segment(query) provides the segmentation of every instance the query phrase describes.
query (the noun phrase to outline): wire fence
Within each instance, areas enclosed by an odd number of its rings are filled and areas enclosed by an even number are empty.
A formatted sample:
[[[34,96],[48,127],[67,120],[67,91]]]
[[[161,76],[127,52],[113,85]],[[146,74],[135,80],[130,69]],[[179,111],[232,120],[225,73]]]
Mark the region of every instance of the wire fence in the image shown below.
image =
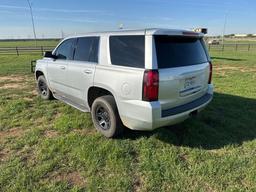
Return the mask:
[[[22,46],[24,47],[0,47],[0,55],[17,55],[15,56],[24,55],[39,54],[43,55],[45,51],[50,51],[54,49],[56,47],[54,46],[44,46],[30,47],[26,47]],[[207,44],[208,50],[211,51],[222,51],[220,52],[229,51],[234,51],[241,52],[239,51],[255,52],[256,54],[256,44],[234,44],[228,43],[230,44]]]
[[[208,45],[208,50],[211,51],[222,51],[222,52],[227,51],[231,51],[242,52],[240,51],[246,52],[244,51],[251,52],[255,52],[256,54],[256,44],[243,44],[239,43],[235,44],[228,43],[230,44],[208,44],[207,47]]]
[[[25,55],[32,55],[33,59],[33,60],[28,61],[28,64],[30,64],[30,71],[33,72],[35,67],[36,59],[38,59],[40,55],[43,56],[45,51],[51,51],[56,47],[54,46],[36,46],[38,47],[32,46],[18,46],[14,47],[0,47],[0,56],[3,55],[3,56],[8,55],[18,56]],[[207,44],[207,49],[208,47],[209,52],[215,51],[220,52],[230,51],[235,52],[241,52],[256,53],[256,44],[252,44],[232,43],[225,44]]]
[[[54,46],[39,46],[37,47],[0,47],[0,55],[14,55],[18,56],[23,55],[40,54],[43,55],[45,51],[50,51],[54,49],[56,47]]]

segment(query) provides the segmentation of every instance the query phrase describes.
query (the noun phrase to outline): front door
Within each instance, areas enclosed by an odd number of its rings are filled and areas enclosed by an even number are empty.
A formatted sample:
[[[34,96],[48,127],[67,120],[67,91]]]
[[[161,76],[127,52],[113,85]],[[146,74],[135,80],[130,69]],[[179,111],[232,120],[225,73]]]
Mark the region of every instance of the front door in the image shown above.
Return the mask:
[[[47,69],[47,73],[49,84],[50,87],[53,92],[58,94],[62,96],[66,95],[68,90],[67,87],[67,75],[68,63],[72,62],[73,56],[74,45],[75,39],[68,39],[64,41],[63,41],[56,49],[53,54],[56,55],[56,59],[51,59],[48,63]]]

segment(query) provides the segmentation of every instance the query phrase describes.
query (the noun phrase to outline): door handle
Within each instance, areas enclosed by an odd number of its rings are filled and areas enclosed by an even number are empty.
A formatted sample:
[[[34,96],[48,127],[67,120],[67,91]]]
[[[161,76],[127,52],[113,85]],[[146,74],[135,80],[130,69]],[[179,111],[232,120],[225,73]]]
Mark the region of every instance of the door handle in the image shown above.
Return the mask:
[[[60,66],[60,69],[65,70],[67,68],[64,66]]]
[[[87,69],[83,71],[85,74],[92,74],[92,70],[89,70]]]

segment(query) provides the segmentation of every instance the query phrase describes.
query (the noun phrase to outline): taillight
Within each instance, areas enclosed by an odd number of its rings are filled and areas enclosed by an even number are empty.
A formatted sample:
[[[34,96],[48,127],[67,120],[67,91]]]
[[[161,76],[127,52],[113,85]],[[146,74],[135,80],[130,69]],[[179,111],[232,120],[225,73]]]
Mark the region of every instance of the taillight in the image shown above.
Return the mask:
[[[159,75],[158,70],[147,70],[144,72],[143,85],[143,100],[146,101],[156,101],[158,100],[159,82]]]
[[[209,62],[209,75],[208,84],[211,84],[212,80],[212,64],[213,63]]]

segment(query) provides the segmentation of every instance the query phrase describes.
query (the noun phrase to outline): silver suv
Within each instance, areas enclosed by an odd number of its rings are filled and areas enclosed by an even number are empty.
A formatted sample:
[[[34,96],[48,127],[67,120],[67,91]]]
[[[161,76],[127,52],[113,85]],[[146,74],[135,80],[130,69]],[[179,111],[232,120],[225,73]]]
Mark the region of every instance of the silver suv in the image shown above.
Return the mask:
[[[189,31],[180,30],[158,29],[147,29],[145,30],[139,30],[93,33],[81,36],[75,36],[64,39],[52,52],[46,52],[44,58],[37,61],[35,72],[39,93],[43,99],[48,99],[55,98],[64,102],[84,112],[91,112],[92,119],[95,127],[106,137],[114,137],[120,134],[125,126],[134,130],[152,130],[159,127],[175,124],[187,119],[191,114],[195,114],[200,111],[212,100],[213,94],[213,85],[211,84],[212,72],[212,65],[203,40],[203,34]]]

